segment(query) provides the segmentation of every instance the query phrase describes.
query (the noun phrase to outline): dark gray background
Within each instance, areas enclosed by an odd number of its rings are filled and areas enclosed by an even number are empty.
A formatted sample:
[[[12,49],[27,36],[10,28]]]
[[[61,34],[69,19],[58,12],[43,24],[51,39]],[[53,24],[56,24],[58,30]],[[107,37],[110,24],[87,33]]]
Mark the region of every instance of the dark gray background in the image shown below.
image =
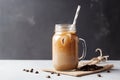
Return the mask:
[[[51,47],[52,37],[54,33],[54,25],[58,23],[72,23],[77,6],[79,3],[81,6],[80,15],[79,15],[77,23],[77,31],[78,36],[85,39],[87,43],[88,50],[86,60],[98,55],[94,52],[96,50],[95,49],[99,47],[103,50],[104,55],[110,55],[110,59],[120,59],[120,7],[119,3],[120,4],[119,0],[0,0],[0,59],[51,59],[52,55]]]

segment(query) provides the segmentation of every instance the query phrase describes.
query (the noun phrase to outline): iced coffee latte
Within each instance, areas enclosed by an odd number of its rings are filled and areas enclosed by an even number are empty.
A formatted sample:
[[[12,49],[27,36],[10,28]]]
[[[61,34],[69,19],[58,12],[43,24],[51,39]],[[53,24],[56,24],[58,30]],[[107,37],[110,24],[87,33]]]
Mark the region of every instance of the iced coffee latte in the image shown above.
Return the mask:
[[[79,39],[76,34],[76,30],[73,28],[72,28],[70,24],[57,24],[55,27],[55,33],[52,39],[52,55],[54,68],[57,70],[71,70],[77,68],[78,62],[78,45]]]
[[[78,8],[77,8],[75,16],[72,24],[56,24],[55,27],[55,34],[53,35],[52,42],[52,53],[53,65],[56,70],[71,70],[77,68],[78,64],[78,60],[83,59],[85,57],[87,48],[86,47],[86,43],[84,39],[80,38],[78,38],[78,36],[76,34],[76,23],[80,9],[80,5],[78,5]],[[83,52],[81,57],[79,59],[78,56],[78,42],[81,41],[83,46]]]

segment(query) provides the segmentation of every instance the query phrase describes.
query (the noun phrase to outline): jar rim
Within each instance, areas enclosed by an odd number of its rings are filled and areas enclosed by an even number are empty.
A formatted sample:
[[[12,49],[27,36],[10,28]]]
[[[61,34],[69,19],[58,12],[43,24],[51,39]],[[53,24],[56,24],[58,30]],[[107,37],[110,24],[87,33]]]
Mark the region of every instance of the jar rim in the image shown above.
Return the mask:
[[[60,31],[58,32],[65,31],[72,31],[76,32],[76,28],[75,25],[69,24],[55,24],[55,32],[56,32]]]

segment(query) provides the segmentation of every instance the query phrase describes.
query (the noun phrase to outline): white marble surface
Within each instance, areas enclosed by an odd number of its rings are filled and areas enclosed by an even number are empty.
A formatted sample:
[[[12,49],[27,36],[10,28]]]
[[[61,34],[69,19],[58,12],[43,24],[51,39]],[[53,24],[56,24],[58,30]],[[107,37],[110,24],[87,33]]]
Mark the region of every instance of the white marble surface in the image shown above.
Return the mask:
[[[55,74],[51,75],[50,73],[40,71],[40,69],[46,68],[50,68],[51,67],[52,69],[52,61],[50,60],[0,60],[0,80],[120,80],[120,60],[112,60],[105,63],[106,64],[114,64],[114,68],[111,71],[111,73],[103,72],[99,73],[103,76],[102,77],[98,77],[97,74],[93,74],[85,76],[79,77],[75,77],[64,75],[58,76]],[[28,72],[23,71],[23,69],[30,69],[32,68],[39,71],[41,73],[37,74],[36,74]],[[50,78],[46,78],[47,75],[49,75],[52,77]]]

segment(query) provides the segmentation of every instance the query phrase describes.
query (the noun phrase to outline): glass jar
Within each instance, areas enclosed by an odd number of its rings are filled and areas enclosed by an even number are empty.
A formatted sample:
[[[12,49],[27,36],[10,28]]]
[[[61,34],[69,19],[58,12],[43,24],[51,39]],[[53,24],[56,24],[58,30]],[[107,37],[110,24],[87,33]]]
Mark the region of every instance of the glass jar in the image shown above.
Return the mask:
[[[61,71],[66,70],[71,70],[77,68],[79,59],[81,59],[85,57],[86,53],[86,44],[84,39],[80,38],[78,38],[78,35],[77,37],[75,26],[74,26],[70,24],[56,24],[55,27],[55,34],[53,35],[52,42],[52,53],[53,65],[56,70],[61,70],[59,71],[63,70]],[[83,42],[83,51],[82,58],[81,56],[78,60],[78,44],[80,40]]]

